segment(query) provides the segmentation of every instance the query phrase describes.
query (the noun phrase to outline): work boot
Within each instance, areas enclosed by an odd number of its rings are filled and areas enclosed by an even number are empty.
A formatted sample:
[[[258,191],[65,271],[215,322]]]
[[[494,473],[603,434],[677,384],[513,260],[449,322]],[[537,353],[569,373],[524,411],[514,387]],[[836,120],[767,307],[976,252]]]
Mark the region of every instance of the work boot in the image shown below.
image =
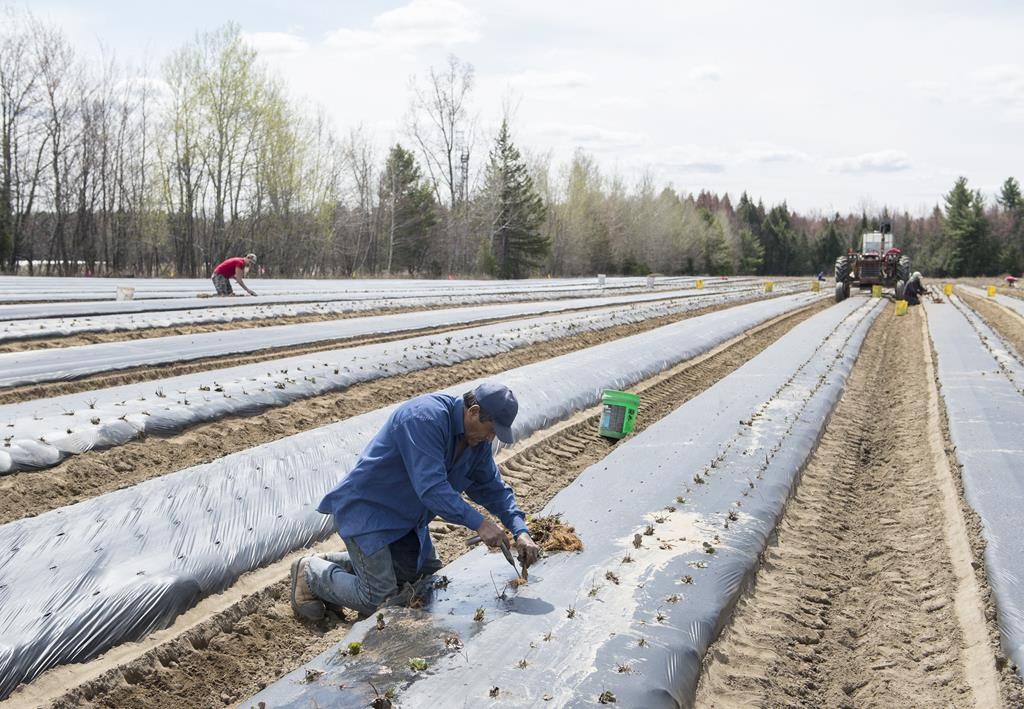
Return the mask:
[[[290,599],[294,613],[301,618],[316,621],[322,619],[325,614],[325,604],[312,593],[306,576],[306,572],[310,557],[302,557],[292,562],[291,569],[291,590]]]

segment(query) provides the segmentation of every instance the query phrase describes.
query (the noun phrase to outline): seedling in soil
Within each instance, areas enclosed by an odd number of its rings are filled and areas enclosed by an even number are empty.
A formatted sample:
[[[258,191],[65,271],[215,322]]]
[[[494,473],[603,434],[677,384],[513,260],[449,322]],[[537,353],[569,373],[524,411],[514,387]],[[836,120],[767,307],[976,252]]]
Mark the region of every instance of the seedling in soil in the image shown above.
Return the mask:
[[[446,590],[450,582],[447,576],[442,576],[438,579],[433,582],[433,588],[436,590]]]
[[[525,669],[527,668],[529,663],[525,657],[517,662],[517,668],[521,669]]]
[[[638,533],[634,535],[633,542],[633,546],[637,549],[642,547],[642,535]]]
[[[324,674],[323,671],[311,668],[305,670],[305,676],[303,682],[310,683],[315,681]]]
[[[376,617],[376,626],[379,631],[383,630],[386,626],[385,619],[383,613],[378,613]]]
[[[489,690],[489,697],[494,698],[499,697],[500,689],[497,685]]]
[[[681,598],[677,594],[673,594],[666,598],[666,602],[669,603],[673,603],[671,604],[678,603],[679,599]]]
[[[409,665],[410,669],[416,672],[426,671],[428,664],[424,658],[420,658],[409,658]]]
[[[548,642],[553,638],[553,634],[552,631],[548,631],[543,637],[544,642]]]
[[[685,504],[686,502],[685,497],[681,496],[676,496],[675,501],[679,504]]]
[[[693,479],[696,484],[703,484],[705,483],[705,479],[698,473],[694,475]]]
[[[665,506],[665,510],[669,513],[675,512],[676,511],[676,507],[672,505]]]
[[[708,564],[704,561],[696,561],[694,562],[688,562],[688,565],[693,568],[697,568],[702,569],[707,568]]]
[[[662,516],[659,516],[654,519],[655,523],[660,524],[664,523],[666,521],[666,517]]]
[[[664,621],[666,617],[663,612],[659,609],[658,610],[655,619],[659,623]]]
[[[360,654],[362,647],[360,642],[350,642],[347,647],[346,654],[353,656]]]
[[[734,510],[730,510],[727,514],[728,520],[731,521],[736,521],[740,518],[739,517],[738,513]]]
[[[605,578],[613,583],[613,584],[618,585],[619,583],[619,578],[614,572],[609,570],[605,573]]]
[[[667,542],[663,542],[659,545],[659,549],[664,550],[671,550],[673,549],[673,545],[669,542],[665,541]]]
[[[693,577],[690,575],[684,575],[681,579],[682,583],[687,584],[693,584]]]
[[[575,606],[570,606],[570,607],[566,609],[567,617],[570,619],[574,618],[576,614],[576,611]]]
[[[599,590],[601,587],[593,583],[591,588],[588,592],[588,597],[596,597]]]
[[[622,563],[632,563],[633,561],[632,556],[628,554],[623,557],[621,564]]]
[[[655,531],[653,525],[648,525],[645,529],[643,534],[646,536],[650,536],[654,535]]]
[[[639,647],[645,647],[649,644],[647,640],[642,636],[638,639],[637,643]]]
[[[616,667],[617,672],[623,674],[631,674],[633,671],[632,667],[627,663],[619,663]]]
[[[617,702],[616,698],[614,694],[609,690],[605,690],[599,695],[598,700],[600,704],[612,704]]]
[[[382,696],[373,683],[369,682],[370,685],[374,692],[376,697],[370,705],[371,709],[392,709],[393,705],[392,701],[397,694],[394,688],[388,688]]]
[[[473,619],[478,622],[483,622],[485,615],[485,611],[483,607],[478,607],[475,611]]]
[[[711,555],[715,553],[715,549],[713,545],[707,542],[702,543],[704,553]]]

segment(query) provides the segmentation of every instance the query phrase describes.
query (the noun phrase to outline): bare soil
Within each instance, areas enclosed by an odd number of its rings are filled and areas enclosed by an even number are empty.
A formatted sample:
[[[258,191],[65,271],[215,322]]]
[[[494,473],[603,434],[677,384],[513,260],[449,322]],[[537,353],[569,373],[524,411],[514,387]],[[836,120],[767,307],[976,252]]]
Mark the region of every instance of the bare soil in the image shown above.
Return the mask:
[[[0,476],[0,524],[27,517],[122,488],[187,467],[209,462],[225,455],[405,400],[419,394],[444,388],[464,381],[487,376],[651,329],[728,306],[716,306],[696,311],[613,327],[599,332],[564,338],[509,352],[493,357],[386,378],[354,386],[342,391],[299,401],[249,417],[231,417],[196,426],[177,435],[165,438],[150,436],[112,449],[86,452],[69,458],[53,468],[39,471],[26,471]],[[828,305],[824,301],[812,306],[814,312]]]
[[[56,707],[222,707],[257,692],[283,674],[342,640],[351,622],[334,616],[318,624],[307,624],[294,619],[288,601],[287,577],[270,584],[248,590],[249,594],[176,637],[69,690],[51,704]],[[514,488],[521,508],[534,514],[587,467],[603,458],[616,443],[597,436],[598,413],[581,417],[548,436],[535,436],[536,441],[503,463],[504,476]],[[754,329],[742,338],[633,389],[644,397],[636,427],[638,433],[730,373],[795,326],[829,304],[823,302]],[[439,557],[447,563],[464,552],[468,529],[437,522],[432,525]],[[382,391],[404,399],[413,393],[409,384],[381,383]],[[441,370],[434,370],[417,385],[422,389],[443,386]],[[452,378],[452,382],[470,375],[463,372]],[[245,587],[245,577],[236,586]],[[9,702],[18,702],[18,693]]]
[[[848,384],[777,531],[777,542],[767,550],[753,588],[738,604],[733,619],[707,655],[696,702],[700,707],[906,707],[1021,706],[1020,682],[1002,655],[990,594],[985,583],[979,525],[964,501],[946,451],[952,449],[942,429],[942,415],[923,309],[913,307],[906,318],[883,313],[869,333]]]
[[[1024,357],[1024,318],[1016,312],[997,303],[965,292],[961,289],[957,294],[987,322],[1001,337],[1012,345],[1018,354]]]

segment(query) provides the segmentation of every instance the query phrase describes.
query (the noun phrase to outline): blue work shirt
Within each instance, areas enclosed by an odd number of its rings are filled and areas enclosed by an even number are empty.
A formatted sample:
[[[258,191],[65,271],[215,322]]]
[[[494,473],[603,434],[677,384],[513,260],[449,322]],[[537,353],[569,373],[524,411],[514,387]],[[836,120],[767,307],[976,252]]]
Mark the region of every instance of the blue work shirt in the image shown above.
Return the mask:
[[[419,570],[432,553],[433,547],[427,525],[435,516],[477,530],[484,517],[461,497],[462,492],[496,516],[515,534],[527,530],[523,514],[516,504],[512,489],[501,479],[489,440],[465,449],[455,458],[456,443],[464,436],[464,403],[462,398],[443,394],[429,394],[417,397],[399,406],[363,451],[354,468],[323,498],[318,507],[319,513],[332,514],[340,537],[354,537],[364,554],[373,554],[415,529],[420,540]]]

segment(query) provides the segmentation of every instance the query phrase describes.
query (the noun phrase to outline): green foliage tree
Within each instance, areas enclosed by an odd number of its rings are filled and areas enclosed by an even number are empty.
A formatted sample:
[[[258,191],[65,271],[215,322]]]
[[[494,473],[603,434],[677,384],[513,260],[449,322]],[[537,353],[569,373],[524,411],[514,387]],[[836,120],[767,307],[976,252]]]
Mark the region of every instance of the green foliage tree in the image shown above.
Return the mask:
[[[540,228],[545,220],[546,208],[535,187],[520,152],[513,143],[506,119],[502,125],[494,144],[486,172],[485,199],[490,247],[494,260],[494,274],[501,278],[521,278],[526,276],[531,268],[539,264],[549,252],[550,243],[542,234]]]
[[[764,247],[764,260],[762,272],[766,274],[785,275],[793,272],[794,260],[794,247],[796,236],[792,227],[788,207],[783,203],[772,208],[764,219],[761,231],[761,240]]]
[[[833,264],[837,258],[845,252],[843,239],[839,231],[838,224],[840,217],[838,213],[833,218],[826,220],[824,230],[819,237],[812,268],[815,272],[820,271],[831,273]]]
[[[1003,262],[1003,268],[1010,273],[1021,273],[1024,269],[1024,201],[1018,181],[1013,177],[1009,177],[1004,181],[997,199],[998,204],[1002,207],[1005,232],[1005,240]]]
[[[984,212],[984,200],[980,192],[969,190],[966,177],[959,177],[951,190],[945,197],[944,234],[951,244],[951,250],[948,266],[949,273],[954,276],[973,276],[981,274],[990,267],[990,256],[985,249],[988,225]]]
[[[389,274],[395,269],[404,269],[412,276],[422,267],[430,246],[431,233],[438,221],[432,187],[424,181],[422,174],[413,154],[397,143],[389,153],[381,179],[380,191],[381,195],[380,202],[383,213],[382,223],[386,231],[385,238],[387,245],[385,272]]]

